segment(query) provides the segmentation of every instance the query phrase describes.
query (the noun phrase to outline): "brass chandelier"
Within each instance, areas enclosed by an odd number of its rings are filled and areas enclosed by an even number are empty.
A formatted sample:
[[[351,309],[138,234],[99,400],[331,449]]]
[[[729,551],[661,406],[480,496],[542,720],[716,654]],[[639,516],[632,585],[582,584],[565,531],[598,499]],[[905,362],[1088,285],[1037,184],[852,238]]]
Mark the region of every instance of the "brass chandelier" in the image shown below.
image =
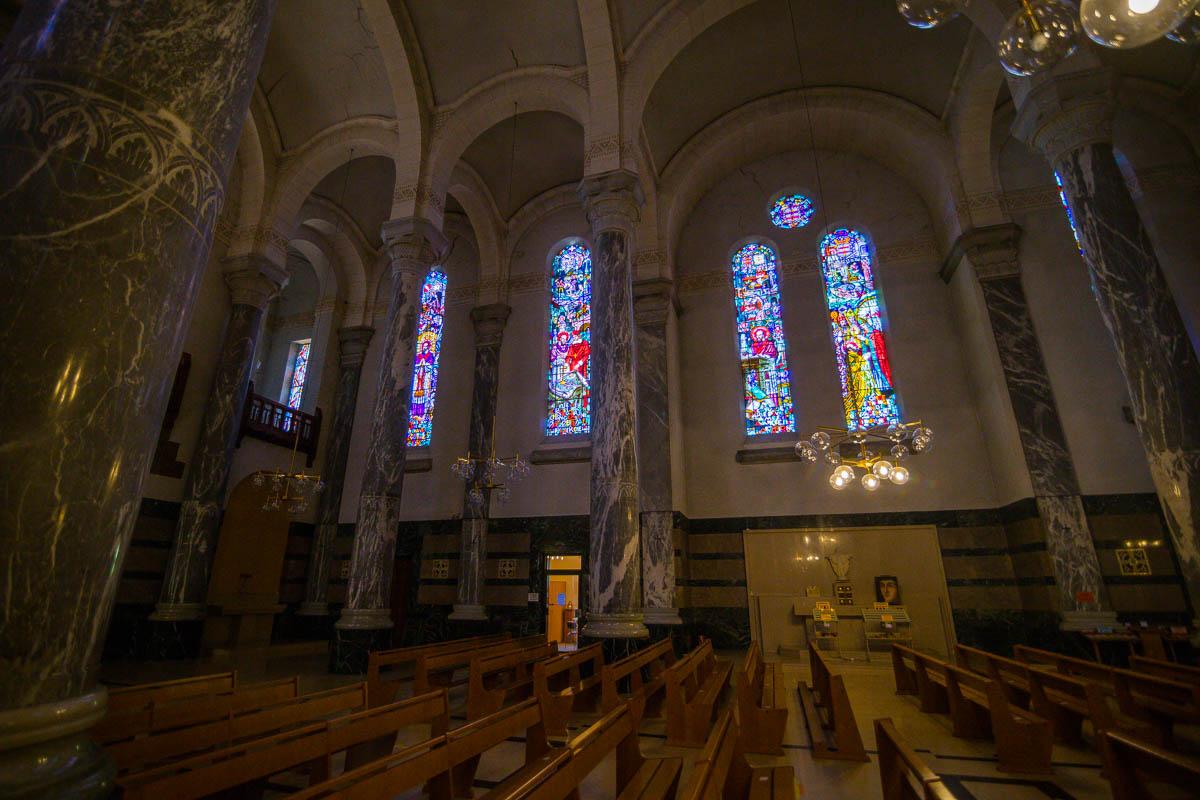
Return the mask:
[[[324,490],[326,484],[318,473],[310,474],[303,470],[295,471],[301,427],[298,420],[293,417],[292,424],[295,429],[295,436],[288,469],[286,472],[274,471],[257,471],[252,480],[254,487],[269,486],[267,497],[262,507],[262,511],[277,511],[281,509],[290,514],[302,514],[308,510],[310,501]]]
[[[896,485],[907,485],[911,476],[908,468],[902,463],[913,455],[928,452],[932,447],[933,431],[919,420],[911,422],[854,430],[820,425],[809,438],[796,443],[795,453],[803,462],[814,463],[820,458],[834,467],[829,479],[830,487],[840,491],[859,479],[865,491],[875,492],[886,480]],[[863,470],[861,478],[857,470]]]

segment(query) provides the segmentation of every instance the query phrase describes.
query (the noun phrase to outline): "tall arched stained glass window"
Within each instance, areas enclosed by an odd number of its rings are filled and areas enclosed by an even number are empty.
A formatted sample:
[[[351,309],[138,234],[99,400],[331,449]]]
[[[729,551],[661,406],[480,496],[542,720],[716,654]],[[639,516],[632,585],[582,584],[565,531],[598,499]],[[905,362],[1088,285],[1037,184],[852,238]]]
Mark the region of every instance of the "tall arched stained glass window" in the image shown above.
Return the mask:
[[[311,349],[311,340],[301,340],[292,343],[292,355],[291,372],[287,396],[287,406],[292,409],[297,409],[301,407],[304,389],[306,382],[308,365]]]
[[[869,244],[864,234],[843,228],[835,230],[823,239],[820,248],[820,258],[843,397],[847,428],[855,430],[900,423],[900,412],[895,394],[883,331],[878,294],[875,285]]]
[[[782,318],[776,254],[769,246],[751,242],[738,250],[732,259],[739,354],[743,373],[746,434],[751,436],[796,431]]]
[[[1078,249],[1081,256],[1084,252],[1081,237],[1072,211],[1067,198],[1064,185],[1060,176],[1056,170],[1054,176],[1057,187],[1060,200],[1066,212],[1067,219]]]
[[[430,445],[433,415],[436,397],[438,373],[438,364],[443,334],[447,278],[441,270],[433,269],[426,278],[422,287],[410,405],[410,413],[407,446],[418,447]]]
[[[590,433],[590,327],[592,267],[588,248],[580,243],[572,243],[563,248],[553,258],[549,327],[548,403],[545,430],[547,436],[581,435]]]

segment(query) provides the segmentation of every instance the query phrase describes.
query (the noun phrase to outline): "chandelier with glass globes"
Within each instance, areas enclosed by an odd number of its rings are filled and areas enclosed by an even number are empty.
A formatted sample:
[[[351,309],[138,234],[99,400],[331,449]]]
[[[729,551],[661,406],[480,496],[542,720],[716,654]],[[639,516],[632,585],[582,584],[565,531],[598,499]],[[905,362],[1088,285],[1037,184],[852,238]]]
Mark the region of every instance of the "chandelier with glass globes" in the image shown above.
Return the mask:
[[[911,475],[904,462],[914,455],[927,452],[932,448],[933,431],[919,420],[908,423],[900,423],[858,430],[821,426],[808,438],[797,443],[795,447],[796,454],[803,462],[814,463],[819,459],[834,467],[829,479],[830,487],[840,491],[858,481],[866,491],[875,492],[885,481],[901,486],[909,482]]]
[[[1106,47],[1124,49],[1139,47],[1162,37],[1181,44],[1190,44],[1200,41],[1200,0],[1083,0],[1077,7],[1067,0],[1020,0],[1020,7],[1009,19],[1001,32],[997,45],[999,59],[1006,70],[1013,75],[1024,77],[1049,69],[1075,52],[1081,40],[1081,29],[1093,41]],[[898,11],[911,26],[924,29],[933,28],[959,15],[969,4],[971,0],[897,0]]]

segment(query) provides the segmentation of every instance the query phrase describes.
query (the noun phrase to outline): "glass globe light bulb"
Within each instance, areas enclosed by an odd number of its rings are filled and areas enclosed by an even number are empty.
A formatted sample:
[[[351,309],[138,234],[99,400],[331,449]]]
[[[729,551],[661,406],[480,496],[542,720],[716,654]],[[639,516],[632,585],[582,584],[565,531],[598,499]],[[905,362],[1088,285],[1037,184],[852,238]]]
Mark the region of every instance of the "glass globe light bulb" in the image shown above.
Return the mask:
[[[954,18],[962,11],[966,4],[966,0],[897,0],[897,10],[909,25],[921,29],[930,29]]]
[[[253,477],[252,482],[255,487],[260,487],[264,485],[265,479],[263,473],[259,472],[256,472]]]
[[[803,441],[796,444],[795,449],[796,456],[803,461],[811,463],[815,462],[817,458],[817,451],[809,441]]]
[[[849,465],[841,465],[835,472],[840,474],[846,484],[854,480],[856,473]]]
[[[839,471],[835,471],[830,475],[829,482],[831,487],[836,490],[842,490],[848,485],[848,483]]]
[[[825,461],[832,465],[837,465],[841,463],[842,459],[840,453],[835,449],[830,449],[825,451],[824,456]]]
[[[863,475],[861,482],[864,489],[872,492],[877,490],[880,485],[880,478],[873,473],[869,472]]]
[[[1028,6],[1018,9],[1003,28],[997,44],[998,56],[1004,68],[1013,75],[1028,76],[1049,68],[1073,54],[1077,48],[1079,26],[1075,10],[1061,0],[1032,0]]]
[[[1171,31],[1165,34],[1166,38],[1179,44],[1193,44],[1200,41],[1200,6],[1196,7],[1182,22]]]
[[[892,457],[898,461],[907,456],[910,452],[908,447],[902,444],[895,444],[890,451]]]
[[[896,466],[891,472],[889,478],[895,485],[904,485],[909,481],[910,475],[908,469],[902,466]]]
[[[1134,48],[1147,44],[1172,31],[1200,4],[1200,0],[1081,0],[1080,15],[1084,31],[1094,42],[1108,47],[1121,49]]]
[[[881,460],[872,465],[871,472],[881,479],[887,479],[892,471],[893,467],[891,463],[885,460]]]
[[[829,434],[823,431],[817,431],[810,438],[811,444],[817,449],[823,451],[829,448],[831,441]]]

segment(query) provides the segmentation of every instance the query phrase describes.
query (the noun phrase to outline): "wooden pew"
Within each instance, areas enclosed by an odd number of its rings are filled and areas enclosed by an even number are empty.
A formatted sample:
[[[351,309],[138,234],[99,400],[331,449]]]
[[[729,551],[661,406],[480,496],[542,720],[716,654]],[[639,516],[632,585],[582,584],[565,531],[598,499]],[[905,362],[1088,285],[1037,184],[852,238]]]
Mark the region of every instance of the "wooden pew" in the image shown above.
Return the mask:
[[[873,721],[878,752],[878,758],[883,800],[954,800],[954,796],[939,778],[897,733],[891,718],[880,718]]]
[[[317,783],[330,779],[334,756],[345,751],[345,769],[350,770],[390,753],[400,730],[413,725],[430,725],[432,737],[444,734],[449,727],[449,710],[445,690],[438,690],[380,707],[317,723],[144,771],[130,774],[117,779],[126,800],[158,799],[190,800],[224,792],[236,793],[238,797],[258,796],[269,777],[286,772],[308,767],[311,782]]]
[[[1001,682],[958,667],[947,665],[946,672],[950,709],[955,736],[966,738],[985,738],[990,734],[996,743],[999,771],[1030,774],[1052,774],[1051,759],[1053,744],[1053,729],[1050,722],[1009,702]]]
[[[528,698],[533,692],[533,666],[539,662],[554,658],[557,654],[557,644],[552,642],[520,650],[516,650],[485,657],[476,657],[470,661],[468,682],[467,719],[474,720],[495,712],[511,701]]]
[[[178,699],[193,695],[232,691],[237,685],[236,672],[230,671],[186,678],[148,683],[122,687],[110,687],[108,693],[107,713],[111,714],[151,703]]]
[[[511,634],[504,633],[450,640],[425,645],[376,651],[370,651],[368,660],[367,681],[369,704],[374,707],[392,702],[396,697],[402,684],[412,680],[412,670],[401,668],[415,665],[416,660],[423,655],[472,649],[505,641],[511,638]]]
[[[220,719],[152,733],[109,745],[104,749],[114,760],[120,773],[137,770],[213,749],[228,747],[245,740],[266,736],[335,716],[366,709],[366,684],[357,684],[309,694],[278,702],[236,712],[228,711]]]
[[[505,780],[516,784],[571,756],[566,748],[550,748],[545,733],[540,705],[531,698],[419,744],[404,748],[388,756],[344,773],[291,796],[291,800],[313,800],[317,798],[342,798],[346,800],[373,800],[393,797],[402,792],[425,785],[431,800],[449,800],[453,797],[472,797],[471,788],[480,757],[490,749],[514,736],[525,736],[525,760],[523,765]]]
[[[665,671],[676,661],[671,639],[664,639],[616,662],[604,665],[601,671],[601,707],[604,712],[611,711],[626,699],[640,697],[645,699],[645,716],[656,716],[662,704],[665,687]],[[628,681],[627,692],[621,692],[621,683]],[[644,677],[643,670],[649,672],[649,678]]]
[[[1150,786],[1165,783],[1194,796],[1200,781],[1200,759],[1166,751],[1132,737],[1110,730],[1100,737],[1101,748],[1114,800],[1152,800],[1157,795],[1150,791]]]
[[[864,761],[868,760],[844,684],[842,676],[831,673],[822,653],[810,643],[809,652],[813,683],[811,687],[802,680],[798,684],[800,702],[813,747],[813,758]]]
[[[1139,672],[1183,683],[1200,684],[1200,667],[1189,666],[1170,661],[1135,655],[1130,657],[1130,669]]]
[[[294,677],[203,693],[150,700],[140,705],[131,705],[109,714],[90,731],[90,736],[99,744],[106,746],[154,732],[217,720],[247,709],[296,697],[298,693],[298,677]]]
[[[542,705],[546,718],[547,734],[553,736],[566,736],[566,724],[573,711],[592,710],[596,708],[601,687],[604,662],[601,645],[597,643],[576,652],[562,654],[552,659],[538,662],[533,665],[533,677],[534,691]]]
[[[894,670],[898,657],[904,669],[908,670],[904,660],[911,660],[916,693],[919,697],[921,711],[928,713],[949,713],[949,705],[945,670],[948,665],[935,657],[924,654],[905,646],[892,643]]]
[[[745,758],[731,710],[726,710],[719,715],[692,770],[689,780],[677,796],[677,800],[744,800],[752,797],[779,800],[798,797],[792,766],[759,767],[752,768]]]
[[[703,640],[700,645],[682,659],[667,668],[664,674],[666,689],[667,743],[671,746],[702,747],[718,704],[727,685],[732,671],[732,662],[715,660],[711,641]]]
[[[1026,709],[1030,709],[1030,676],[1031,668],[1028,664],[980,649],[957,643],[955,653],[958,666],[972,671],[1000,682],[1010,703]]]
[[[484,796],[488,800],[563,800],[577,797],[580,784],[611,752],[615,751],[615,787],[619,800],[668,800],[675,797],[683,762],[678,758],[646,759],[641,755],[638,733],[641,700],[636,699],[620,705],[571,740],[566,747],[570,757],[565,760],[557,759],[535,774],[509,779]]]
[[[419,654],[414,663],[413,682],[413,693],[422,693],[438,686],[449,688],[464,683],[466,679],[455,679],[457,671],[469,669],[471,660],[477,657],[487,657],[524,649],[538,645],[547,644],[544,633],[521,638],[446,652],[435,652]]]
[[[758,642],[753,642],[750,647],[739,671],[735,688],[738,712],[737,716],[745,752],[774,755],[783,754],[782,743],[788,715],[787,702],[787,691],[779,663],[764,663]]]
[[[891,654],[897,695],[914,695],[918,693],[914,654],[914,650],[892,643],[891,648]]]

